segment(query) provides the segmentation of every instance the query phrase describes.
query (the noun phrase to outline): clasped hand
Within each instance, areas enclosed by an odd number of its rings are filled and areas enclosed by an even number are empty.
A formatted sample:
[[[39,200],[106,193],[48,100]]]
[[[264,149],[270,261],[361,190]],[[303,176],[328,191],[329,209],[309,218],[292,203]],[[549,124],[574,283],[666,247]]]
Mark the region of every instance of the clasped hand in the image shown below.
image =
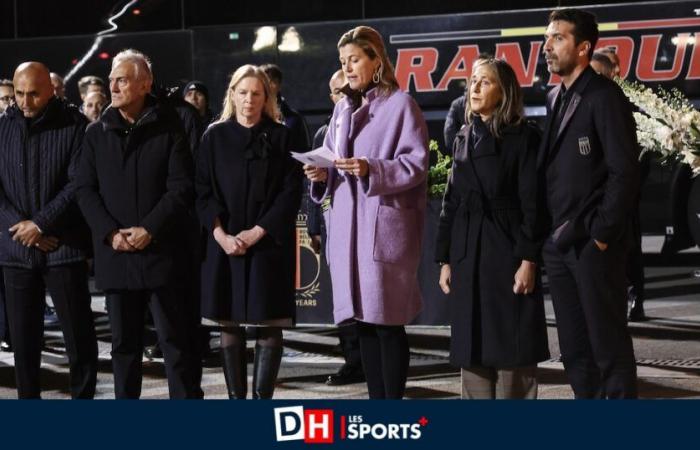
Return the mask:
[[[119,252],[133,252],[145,249],[152,241],[152,236],[144,227],[131,227],[129,228],[115,230],[110,237],[110,241],[113,249]]]
[[[27,247],[31,247],[33,246],[44,252],[51,252],[57,249],[60,241],[55,237],[51,236],[44,236],[37,225],[32,220],[25,220],[16,224],[9,228],[9,232],[12,233],[12,237],[13,241],[18,242]]]
[[[232,256],[241,256],[246,254],[247,249],[256,244],[266,234],[265,230],[261,227],[257,225],[250,229],[241,231],[235,236],[226,233],[221,226],[217,226],[214,230],[213,235],[215,239],[227,255]]]

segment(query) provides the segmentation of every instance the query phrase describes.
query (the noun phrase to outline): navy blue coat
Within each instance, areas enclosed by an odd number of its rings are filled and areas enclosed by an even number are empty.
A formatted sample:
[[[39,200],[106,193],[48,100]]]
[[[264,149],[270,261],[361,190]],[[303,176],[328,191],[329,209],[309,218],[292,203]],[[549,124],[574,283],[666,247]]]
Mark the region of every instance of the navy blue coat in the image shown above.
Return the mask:
[[[85,128],[88,122],[75,106],[57,98],[52,98],[43,113],[29,125],[17,106],[10,107],[0,118],[0,265],[24,268],[39,268],[61,265],[85,260],[89,253],[90,243],[89,231],[74,200],[76,188],[75,179]],[[7,229],[23,220],[33,220],[45,235],[57,237],[61,243],[55,252],[45,253],[35,248],[28,248],[13,240]]]
[[[295,317],[296,221],[301,199],[302,177],[300,167],[290,156],[289,132],[286,126],[264,119],[251,130],[231,120],[211,125],[203,136],[198,155],[195,182],[197,194],[197,212],[207,235],[205,259],[202,269],[202,316],[210,319],[243,322],[252,322]],[[225,231],[232,236],[258,224],[268,233],[242,256],[227,256],[212,235],[216,218],[220,220]]]
[[[153,97],[148,97],[146,107],[139,120],[133,125],[128,124],[116,109],[107,108],[99,120],[88,127],[85,136],[84,149],[78,176],[78,202],[92,230],[95,255],[96,284],[103,289],[152,289],[170,285],[182,279],[186,255],[191,253],[187,248],[189,240],[187,236],[188,213],[193,203],[193,163],[184,129],[175,110],[168,106],[157,103]],[[153,237],[153,241],[144,250],[132,253],[118,252],[112,249],[107,237],[116,229],[143,226]]]

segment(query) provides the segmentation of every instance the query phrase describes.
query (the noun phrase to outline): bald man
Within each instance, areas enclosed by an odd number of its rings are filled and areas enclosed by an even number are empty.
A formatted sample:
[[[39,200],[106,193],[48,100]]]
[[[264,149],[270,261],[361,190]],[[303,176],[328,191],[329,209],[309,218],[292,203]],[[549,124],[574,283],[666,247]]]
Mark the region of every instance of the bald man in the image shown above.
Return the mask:
[[[6,301],[15,361],[15,372],[19,398],[39,398],[41,393],[39,378],[43,337],[43,317],[46,288],[52,297],[64,335],[71,375],[70,390],[73,398],[93,398],[95,391],[97,364],[97,348],[88,287],[87,257],[89,246],[87,229],[75,201],[75,178],[86,121],[74,106],[55,96],[48,69],[42,63],[26,62],[17,67],[14,76],[16,104],[10,107],[0,118],[0,208],[0,237],[0,259],[6,283]]]

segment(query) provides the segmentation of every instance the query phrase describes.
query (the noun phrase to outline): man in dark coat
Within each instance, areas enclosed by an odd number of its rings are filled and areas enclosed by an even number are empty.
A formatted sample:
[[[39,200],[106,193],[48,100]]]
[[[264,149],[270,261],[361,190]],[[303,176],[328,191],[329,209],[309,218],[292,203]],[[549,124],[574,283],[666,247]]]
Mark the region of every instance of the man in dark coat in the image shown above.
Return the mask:
[[[445,154],[449,155],[453,155],[453,147],[456,135],[465,125],[465,109],[466,93],[459,97],[452,102],[445,120],[444,129]]]
[[[201,227],[198,222],[193,208],[188,216],[187,249],[194,252],[186,258],[191,263],[191,268],[187,272],[186,281],[190,283],[191,300],[186,301],[193,311],[187,315],[193,321],[192,328],[197,335],[199,343],[196,347],[202,357],[208,352],[209,334],[205,328],[200,327],[201,320],[200,316],[199,287],[199,274],[202,261],[201,250],[203,239],[201,235]],[[178,88],[157,87],[153,89],[153,94],[161,105],[173,108],[177,113],[183,126],[193,160],[196,158],[200,140],[207,124],[203,123],[195,107],[188,102],[184,100]],[[150,359],[163,357],[160,346],[158,342],[144,348],[144,356]],[[201,381],[201,372],[197,377]]]
[[[186,84],[182,92],[182,98],[196,109],[200,119],[205,128],[212,123],[214,119],[214,115],[210,107],[210,102],[209,91],[206,85],[197,80],[192,80]]]
[[[638,148],[631,106],[618,86],[612,81],[595,73],[588,64],[598,39],[598,28],[593,14],[573,9],[552,11],[545,38],[544,52],[549,71],[561,76],[562,84],[551,91],[547,99],[547,123],[538,162],[544,174],[544,190],[553,232],[542,249],[555,311],[562,359],[576,398],[635,398],[637,394],[635,357],[626,322],[626,297],[625,256],[631,242],[630,220],[639,186]]]
[[[365,380],[361,359],[359,339],[356,322],[352,321],[339,327],[339,336],[340,346],[345,362],[336,373],[329,375],[326,380],[326,384],[331,386],[344,385],[357,382],[361,382]],[[326,239],[326,230],[322,210],[323,206],[311,201],[307,195],[304,202],[307,213],[307,231],[312,241],[312,247],[317,254],[321,253]],[[346,79],[342,70],[338,70],[334,73],[329,82],[330,94],[331,101],[335,104],[344,97],[342,90],[346,83]],[[325,139],[331,117],[329,117],[326,122],[319,128],[314,136],[312,148],[321,148]],[[324,255],[323,270],[328,270]]]
[[[310,149],[310,136],[306,122],[303,116],[289,105],[282,95],[282,86],[283,78],[281,69],[276,64],[266,64],[261,67],[270,79],[271,95],[276,98],[280,110],[282,123],[290,130],[290,147],[292,151],[298,152],[302,152]]]
[[[2,271],[0,266],[0,351],[11,351],[11,340],[9,334],[9,327],[7,321],[4,290],[4,279],[2,275]],[[0,79],[0,114],[4,113],[7,108],[14,104],[14,87],[11,80],[4,79]]]
[[[7,310],[14,349],[16,381],[20,398],[40,398],[40,368],[43,339],[43,318],[46,287],[51,295],[63,330],[71,377],[71,394],[73,398],[92,398],[95,392],[97,365],[97,346],[88,287],[88,270],[86,261],[89,251],[89,234],[74,200],[76,187],[74,178],[87,121],[75,107],[54,96],[48,69],[42,63],[28,62],[18,66],[14,78],[16,101],[0,119],[0,264],[3,268],[6,285]]]
[[[153,78],[148,60],[142,53],[128,49],[114,57],[110,79],[111,103],[100,119],[87,128],[79,176],[78,198],[80,206],[93,232],[97,285],[106,292],[112,333],[112,356],[116,398],[139,398],[141,390],[144,314],[146,306],[150,307],[163,353],[171,398],[194,398],[203,395],[195,380],[195,365],[199,363],[192,355],[192,335],[189,331],[185,291],[182,279],[188,251],[183,225],[193,201],[193,164],[182,125],[176,112],[149,95]]]

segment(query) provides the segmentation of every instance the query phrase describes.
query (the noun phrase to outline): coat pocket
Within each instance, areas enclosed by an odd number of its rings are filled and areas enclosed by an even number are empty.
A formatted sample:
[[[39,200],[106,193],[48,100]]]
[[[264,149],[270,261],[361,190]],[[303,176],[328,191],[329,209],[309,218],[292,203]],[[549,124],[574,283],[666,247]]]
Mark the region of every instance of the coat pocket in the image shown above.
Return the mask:
[[[420,251],[419,244],[422,240],[417,234],[418,229],[417,222],[417,210],[408,208],[396,208],[385,205],[379,205],[375,225],[373,248],[373,259],[378,262],[411,264],[411,262],[417,258]]]

